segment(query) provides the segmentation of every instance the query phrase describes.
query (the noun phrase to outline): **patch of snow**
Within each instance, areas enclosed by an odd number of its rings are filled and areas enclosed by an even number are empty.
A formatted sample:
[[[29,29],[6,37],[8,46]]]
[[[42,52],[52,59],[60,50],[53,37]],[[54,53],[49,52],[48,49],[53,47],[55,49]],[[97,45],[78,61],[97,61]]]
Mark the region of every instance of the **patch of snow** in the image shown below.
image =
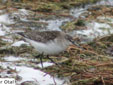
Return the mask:
[[[23,44],[29,45],[29,43],[22,41],[18,41],[14,43],[10,46],[17,46],[18,47],[22,45]]]
[[[17,11],[23,15],[28,15],[30,13],[25,9],[20,9]]]
[[[1,40],[12,43],[13,41],[13,40],[9,38],[10,39],[6,38],[4,38]]]
[[[2,78],[6,78],[11,77],[9,78],[14,77],[18,74],[14,72],[12,75],[12,73],[8,73],[9,70],[11,70],[10,67],[14,66],[14,64],[9,62],[0,62],[0,66],[3,70],[4,68],[4,70],[0,72],[1,79]]]
[[[7,33],[5,32],[10,32],[10,28],[5,26],[4,24],[0,22],[0,36],[3,36]]]
[[[0,25],[1,25],[1,29],[6,32],[11,32],[10,27],[5,26],[7,25],[1,24]]]
[[[16,63],[12,62],[1,62],[0,65],[2,67],[5,69],[11,68],[12,69],[16,69],[14,70],[18,71],[18,76],[22,77],[22,80],[17,82],[17,83],[21,83],[25,81],[35,81],[39,83],[39,85],[54,85],[55,83],[56,81],[56,85],[69,85],[66,83],[69,83],[68,78],[64,78],[62,79],[54,77],[54,79],[52,75],[51,77],[50,75],[43,72],[37,69],[31,68],[32,67],[20,66],[16,66]],[[11,61],[17,61],[21,59],[15,58],[12,56],[8,57],[12,59],[5,59]],[[10,77],[12,75],[12,76],[16,74],[13,74],[7,74],[6,72],[2,72],[0,75],[3,76],[9,76]],[[55,82],[54,81],[55,79]]]
[[[19,32],[25,32],[25,30],[19,30],[21,29],[17,30],[12,30],[11,33],[17,34]]]
[[[39,83],[41,85],[54,85],[55,84],[52,76],[50,76],[50,75],[43,72],[39,70],[34,69],[29,67],[21,66],[17,66],[13,68],[17,68],[15,69],[20,73],[18,75],[22,77],[22,82],[27,81],[35,81]],[[65,81],[57,78],[54,78],[56,83],[58,84],[56,85],[63,85],[64,82]]]
[[[8,0],[1,0],[2,5],[3,4],[7,3]]]
[[[70,15],[71,15],[76,18],[79,18],[80,15],[88,11],[87,10],[87,9],[93,6],[104,5],[106,5],[113,6],[113,0],[102,0],[96,3],[97,4],[92,4],[84,5],[84,7],[72,8],[70,11]],[[82,15],[82,17],[83,17],[83,16]]]
[[[4,36],[5,35],[5,31],[2,31],[0,27],[0,36]]]
[[[53,63],[47,62],[43,62],[43,67],[46,67],[54,65]],[[40,64],[37,65],[41,68],[42,68],[41,62]]]
[[[0,14],[7,12],[5,11],[7,10],[4,9],[0,10]]]
[[[95,5],[106,5],[113,6],[113,0],[102,0]]]
[[[25,59],[21,57],[11,56],[6,56],[2,59],[5,59],[7,61],[16,61],[25,60]]]
[[[80,35],[84,35],[88,37],[86,38],[92,38],[93,39],[97,37],[100,37],[108,35],[113,34],[113,29],[109,24],[103,23],[94,22],[92,23],[87,24],[87,28],[89,29],[83,30],[79,30],[74,33],[75,35],[76,33]]]
[[[70,21],[68,18],[66,19],[62,19],[50,20],[45,21],[47,20],[41,20],[39,21],[48,23],[47,29],[50,30],[56,30],[61,31],[60,27],[63,23],[64,22]]]
[[[7,69],[9,67],[13,67],[15,65],[13,63],[9,62],[1,62],[0,65],[2,68]]]
[[[113,18],[109,17],[106,16],[106,17],[101,16],[97,18],[97,19],[105,21],[105,23],[108,23],[111,24],[109,23],[113,24]]]
[[[4,15],[0,15],[0,23],[5,24],[14,24],[14,21],[10,19],[8,14],[2,14]]]
[[[28,21],[26,16],[30,15],[29,14],[29,11],[25,9],[20,9],[16,12],[12,13],[12,17],[11,15],[12,18],[17,20]]]
[[[79,7],[81,8],[74,8],[70,10],[70,15],[71,15],[76,18],[77,18],[82,14],[86,12],[87,12],[86,8],[85,8]]]

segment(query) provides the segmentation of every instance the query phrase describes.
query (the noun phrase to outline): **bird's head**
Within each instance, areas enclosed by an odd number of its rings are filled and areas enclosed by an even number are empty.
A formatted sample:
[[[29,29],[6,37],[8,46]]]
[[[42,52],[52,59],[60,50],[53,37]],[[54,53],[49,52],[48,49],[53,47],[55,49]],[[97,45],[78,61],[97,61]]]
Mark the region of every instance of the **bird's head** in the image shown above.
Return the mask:
[[[72,44],[80,48],[81,48],[79,44],[74,40],[72,36],[68,35],[66,35],[66,39],[70,41],[71,43]]]

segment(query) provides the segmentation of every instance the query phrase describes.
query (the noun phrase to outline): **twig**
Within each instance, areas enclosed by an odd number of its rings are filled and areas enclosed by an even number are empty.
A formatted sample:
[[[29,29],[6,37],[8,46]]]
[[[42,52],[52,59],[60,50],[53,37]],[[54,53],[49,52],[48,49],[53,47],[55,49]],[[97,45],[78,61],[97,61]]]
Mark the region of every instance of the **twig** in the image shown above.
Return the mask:
[[[97,67],[104,66],[113,65],[113,63],[103,63],[105,64],[99,64],[95,66]]]

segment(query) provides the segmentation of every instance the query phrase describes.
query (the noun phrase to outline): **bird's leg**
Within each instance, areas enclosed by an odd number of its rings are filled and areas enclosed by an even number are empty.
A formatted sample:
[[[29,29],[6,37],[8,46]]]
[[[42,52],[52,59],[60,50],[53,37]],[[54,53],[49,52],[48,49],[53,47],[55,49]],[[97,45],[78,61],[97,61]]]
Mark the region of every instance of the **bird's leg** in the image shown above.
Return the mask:
[[[36,58],[40,58],[40,62],[43,69],[43,62],[42,57],[43,59],[43,53],[38,55],[37,54]]]
[[[54,60],[50,58],[48,54],[47,57],[52,63],[54,63],[59,66],[59,64],[54,61],[52,61]]]
[[[43,69],[43,58],[42,60],[43,56],[43,52],[40,57],[38,58],[40,58],[40,62]]]

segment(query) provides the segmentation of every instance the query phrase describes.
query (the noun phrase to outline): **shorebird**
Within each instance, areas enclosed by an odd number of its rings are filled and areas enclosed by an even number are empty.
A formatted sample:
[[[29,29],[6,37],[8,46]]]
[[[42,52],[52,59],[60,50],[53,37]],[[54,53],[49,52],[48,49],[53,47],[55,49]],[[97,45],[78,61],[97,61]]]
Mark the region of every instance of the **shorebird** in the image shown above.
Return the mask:
[[[35,31],[31,31],[29,32],[20,32],[16,33],[24,37],[24,39],[28,42],[38,51],[40,55],[46,55],[53,63],[53,60],[48,57],[51,55],[57,55],[62,52],[66,50],[68,47],[68,46],[73,44],[78,46],[78,44],[74,41],[72,37],[65,33],[60,31],[41,31],[43,32]],[[42,56],[37,56],[40,57],[41,62],[42,64]]]

